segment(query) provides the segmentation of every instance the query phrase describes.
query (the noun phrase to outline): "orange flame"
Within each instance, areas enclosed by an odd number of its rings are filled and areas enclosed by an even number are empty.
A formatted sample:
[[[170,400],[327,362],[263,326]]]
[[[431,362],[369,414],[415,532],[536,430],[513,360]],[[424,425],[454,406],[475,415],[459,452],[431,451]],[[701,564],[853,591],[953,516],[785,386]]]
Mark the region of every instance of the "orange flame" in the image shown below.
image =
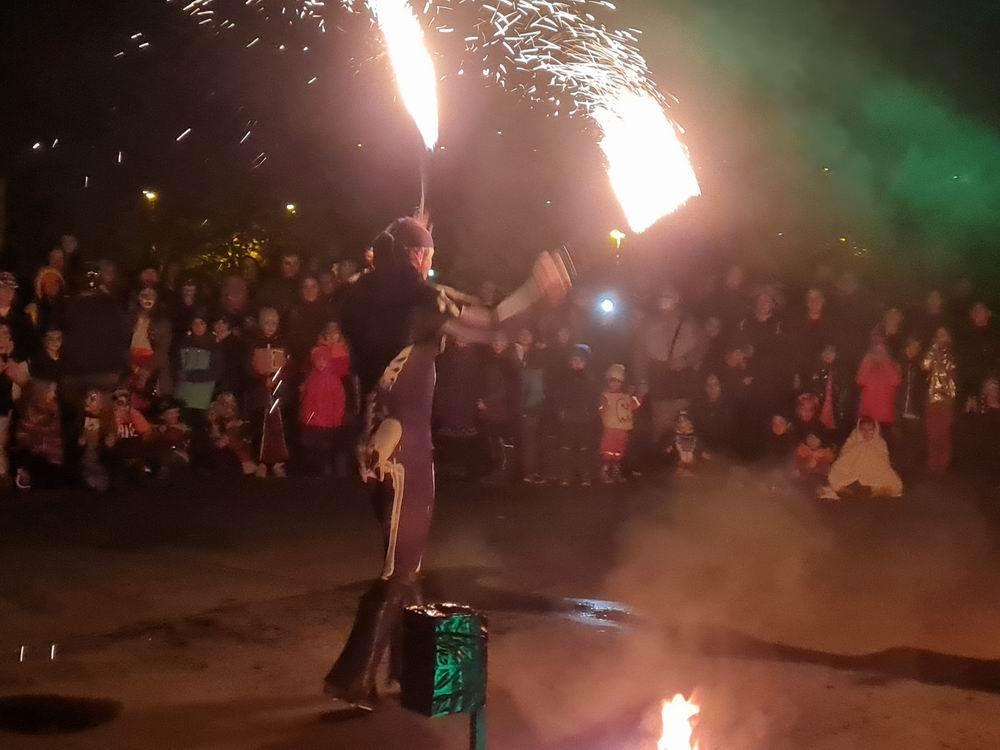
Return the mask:
[[[643,232],[664,216],[673,212],[693,197],[701,195],[701,191],[686,148],[681,141],[678,127],[668,119],[661,105],[648,94],[624,89],[592,112],[603,133],[600,146],[606,157],[609,178],[631,228],[636,233]]]
[[[677,694],[669,701],[664,701],[662,705],[662,716],[663,732],[657,743],[657,750],[698,750],[698,743],[692,744],[692,736],[693,730],[692,719],[699,714],[700,707],[684,698],[682,694]]]
[[[438,138],[438,103],[436,87],[436,76],[432,60],[424,41],[423,31],[415,14],[406,0],[367,0],[367,4],[381,30],[403,102],[414,121],[428,150],[433,150]]]

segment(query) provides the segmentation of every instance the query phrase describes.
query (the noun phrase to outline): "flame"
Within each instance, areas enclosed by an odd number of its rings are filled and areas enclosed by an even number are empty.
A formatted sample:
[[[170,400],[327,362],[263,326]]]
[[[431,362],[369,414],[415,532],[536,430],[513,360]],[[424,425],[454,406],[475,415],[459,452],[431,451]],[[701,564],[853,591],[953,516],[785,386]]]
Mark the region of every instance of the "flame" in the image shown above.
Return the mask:
[[[663,733],[657,744],[657,750],[698,750],[697,742],[692,746],[692,736],[693,728],[691,719],[699,714],[700,707],[684,698],[682,694],[677,694],[669,701],[664,701],[662,705],[662,713]]]
[[[428,150],[433,150],[438,138],[438,103],[436,87],[436,76],[432,60],[424,42],[424,36],[418,20],[407,0],[367,0],[367,5],[382,32],[402,100],[415,123]]]
[[[650,94],[624,90],[593,111],[592,116],[604,131],[600,145],[607,159],[607,169],[610,181],[632,230],[637,233],[643,232],[664,216],[673,212],[691,198],[700,195],[701,191],[686,149],[680,140],[677,126],[668,119],[661,105]]]

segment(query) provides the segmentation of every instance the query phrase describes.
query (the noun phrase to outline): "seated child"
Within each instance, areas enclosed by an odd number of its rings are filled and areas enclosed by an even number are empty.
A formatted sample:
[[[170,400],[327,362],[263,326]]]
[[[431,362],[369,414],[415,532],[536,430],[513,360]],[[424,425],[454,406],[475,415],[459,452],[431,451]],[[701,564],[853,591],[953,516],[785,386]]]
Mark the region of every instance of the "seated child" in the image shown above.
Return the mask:
[[[137,479],[144,478],[148,471],[146,460],[147,456],[147,442],[151,435],[152,428],[144,416],[133,404],[133,396],[127,387],[116,388],[112,395],[115,426],[115,441],[112,455],[113,463],[119,478]]]
[[[212,403],[209,410],[209,425],[210,437],[214,446],[220,453],[234,457],[239,463],[244,476],[254,476],[257,470],[257,464],[253,458],[253,449],[245,434],[247,424],[240,416],[236,398],[231,392],[225,392],[218,395]]]
[[[822,437],[822,433],[808,432],[795,449],[795,469],[798,476],[803,479],[820,479],[825,481],[836,456],[834,447],[825,443]]]
[[[49,487],[58,486],[63,476],[63,451],[62,426],[55,383],[41,380],[31,380],[27,387],[27,391],[22,398],[22,410],[16,432],[16,444],[20,460],[16,478],[16,488],[23,490],[31,489],[33,483]]]
[[[891,465],[887,444],[880,434],[878,424],[872,417],[862,417],[842,448],[840,455],[832,465],[829,476],[829,484],[820,491],[819,498],[833,500],[861,493],[874,497],[895,498],[901,497],[903,488],[902,481]]]
[[[109,489],[110,481],[105,461],[107,452],[113,447],[116,441],[116,424],[111,402],[106,393],[96,389],[90,389],[84,398],[84,421],[78,442],[83,451],[80,459],[81,477],[85,487],[102,492]]]
[[[626,453],[630,435],[634,427],[634,415],[640,405],[638,398],[630,392],[623,391],[626,368],[620,364],[612,364],[606,374],[606,387],[602,395],[599,410],[602,422],[602,433],[600,445],[601,469],[601,481],[606,484],[625,481],[622,472],[622,462]]]
[[[181,412],[183,404],[179,399],[166,397],[158,405],[160,420],[153,432],[153,451],[160,478],[167,478],[171,472],[187,468],[190,464],[190,456],[191,428],[182,421]]]
[[[776,465],[786,465],[790,463],[798,444],[792,423],[785,415],[779,414],[772,416],[764,447],[764,459]]]
[[[695,426],[687,412],[683,411],[678,414],[675,420],[673,436],[666,449],[666,456],[673,465],[678,476],[687,477],[694,475],[694,469],[704,461],[706,457],[695,430]]]

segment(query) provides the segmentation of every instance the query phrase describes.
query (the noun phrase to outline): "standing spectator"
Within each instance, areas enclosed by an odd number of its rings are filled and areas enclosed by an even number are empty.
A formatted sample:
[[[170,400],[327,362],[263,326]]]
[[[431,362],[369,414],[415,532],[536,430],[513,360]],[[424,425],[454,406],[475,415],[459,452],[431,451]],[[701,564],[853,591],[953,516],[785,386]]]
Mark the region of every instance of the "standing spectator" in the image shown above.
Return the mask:
[[[826,295],[820,287],[813,287],[807,290],[805,297],[805,315],[801,314],[791,322],[789,335],[795,348],[794,354],[799,388],[807,388],[808,384],[804,382],[824,347],[835,339],[835,327],[827,312]]]
[[[310,365],[303,382],[299,412],[301,443],[306,454],[305,461],[310,468],[324,475],[332,474],[337,453],[343,449],[345,443],[344,428],[347,404],[347,394],[344,383],[350,372],[350,356],[338,324],[330,321],[320,333],[308,357]]]
[[[203,306],[199,297],[199,288],[197,280],[189,278],[183,281],[178,298],[173,301],[171,313],[171,322],[173,330],[178,334],[178,338],[190,329],[192,319],[199,313]],[[171,308],[169,300],[162,298],[163,292],[160,292],[162,308]]]
[[[301,260],[298,253],[290,251],[281,254],[278,276],[267,280],[261,287],[258,302],[262,308],[269,307],[273,308],[284,318],[299,298],[299,293],[301,266]]]
[[[64,268],[60,271],[71,289],[75,289],[80,279],[83,268],[83,261],[82,254],[79,249],[79,242],[77,237],[70,233],[65,233],[60,236],[59,247],[62,249],[64,257]]]
[[[242,336],[231,328],[229,320],[225,317],[221,317],[213,322],[213,335],[216,345],[216,350],[220,360],[221,370],[217,383],[216,393],[230,393],[237,398],[237,403],[242,403],[247,377],[246,363],[248,356],[246,344]]]
[[[131,340],[129,350],[130,374],[127,382],[138,409],[143,410],[148,408],[156,397],[168,395],[172,392],[171,346],[172,330],[170,321],[166,311],[159,303],[159,295],[155,288],[147,287],[140,291],[131,318]]]
[[[512,442],[512,427],[519,410],[519,369],[511,351],[507,334],[498,331],[484,357],[482,372],[482,385],[477,405],[481,430],[487,446],[489,461],[489,473],[482,480],[485,485],[504,485],[509,481],[511,468],[510,453]]]
[[[704,374],[720,374],[724,367],[726,342],[723,336],[722,320],[715,316],[710,316],[704,320],[703,329],[703,343],[704,353],[701,359],[700,372]]]
[[[25,311],[34,333],[33,351],[46,332],[53,329],[61,330],[65,323],[66,310],[65,281],[61,273],[53,267],[43,267],[36,275],[34,283],[34,299],[26,306]]]
[[[872,334],[869,352],[863,357],[855,380],[861,391],[859,413],[863,417],[870,417],[879,423],[881,435],[889,435],[895,419],[896,392],[901,382],[900,365],[891,358],[884,339],[877,334]]]
[[[519,421],[517,433],[518,443],[519,465],[522,479],[526,484],[540,485],[545,483],[543,468],[543,425],[546,397],[545,383],[546,349],[536,346],[533,331],[523,327],[518,333],[513,349],[520,376],[518,386],[518,415]]]
[[[913,316],[914,324],[911,331],[924,342],[932,342],[938,330],[943,327],[951,329],[951,321],[947,309],[944,296],[940,290],[934,289],[927,294],[924,303],[923,310]]]
[[[221,286],[220,305],[220,317],[225,319],[230,329],[235,333],[243,332],[246,327],[247,319],[252,317],[252,310],[250,304],[250,291],[247,281],[239,275],[230,275],[223,279]]]
[[[594,434],[597,419],[598,391],[588,368],[591,355],[590,348],[582,344],[574,347],[563,376],[556,385],[552,395],[558,420],[562,486],[569,487],[576,478],[584,488],[591,485],[591,471],[594,458]]]
[[[259,461],[256,474],[259,478],[266,478],[269,469],[275,477],[286,477],[286,464],[289,458],[282,404],[285,394],[282,389],[289,389],[283,376],[289,361],[287,346],[279,332],[280,316],[276,309],[264,307],[259,314],[259,331],[252,340],[250,354],[251,381],[247,393],[248,413],[259,440]]]
[[[959,395],[962,400],[975,400],[979,398],[981,386],[987,377],[997,374],[998,358],[1000,354],[1000,341],[995,327],[992,322],[992,312],[985,302],[979,300],[970,308],[967,323],[959,330],[956,344],[957,366],[961,379]]]
[[[730,337],[734,335],[740,322],[744,319],[748,311],[746,281],[746,274],[741,265],[732,265],[726,270],[723,280],[723,288],[718,303],[718,315],[722,322],[725,336]]]
[[[931,345],[925,355],[922,366],[928,377],[928,385],[925,418],[927,440],[928,470],[933,476],[940,477],[945,473],[951,462],[952,454],[952,431],[954,419],[954,404],[957,393],[956,378],[956,365],[952,349],[952,340],[950,332],[946,327],[939,327],[935,333]]]
[[[63,342],[63,334],[61,330],[52,329],[47,331],[42,338],[42,347],[38,354],[31,359],[31,370],[35,378],[55,383],[60,390],[64,373],[62,354]]]
[[[978,398],[970,400],[963,418],[963,427],[958,457],[971,475],[980,483],[984,491],[995,494],[1000,487],[1000,402],[1000,381],[995,377],[987,377],[982,384]]]
[[[634,428],[634,415],[640,405],[638,398],[632,393],[624,392],[625,366],[620,364],[613,364],[608,369],[606,375],[606,387],[602,395],[599,410],[603,427],[600,445],[601,469],[601,479],[604,484],[624,482],[625,478],[622,472],[622,464],[627,453],[630,435]]]
[[[29,371],[27,363],[17,352],[10,328],[7,324],[0,323],[0,485],[10,485],[9,472],[8,445],[10,441],[10,430],[14,407],[21,394],[21,389],[29,382]]]
[[[17,295],[18,283],[14,274],[5,271],[0,273],[0,324],[8,327],[10,335],[19,347],[25,347],[29,345],[30,329],[30,324],[26,316],[17,304]]]
[[[184,410],[184,419],[186,423],[201,432],[207,423],[207,413],[218,381],[223,372],[223,363],[214,336],[208,332],[206,316],[202,313],[195,313],[190,325],[190,329],[181,341],[177,354],[177,373],[175,389],[175,395]]]
[[[321,299],[319,281],[315,276],[307,275],[301,279],[298,301],[291,309],[288,315],[287,335],[291,356],[305,367],[310,360],[310,353],[326,326],[333,318],[331,308]]]
[[[91,271],[84,290],[69,300],[64,333],[64,353],[66,378],[64,395],[68,403],[81,404],[86,391],[93,387],[109,392],[114,388],[126,366],[131,331],[117,300],[99,282],[99,275]]]
[[[433,407],[433,421],[435,428],[435,448],[439,456],[442,471],[463,478],[470,478],[479,468],[479,419],[477,406],[480,394],[482,361],[476,348],[463,338],[449,338],[442,353],[437,360],[437,379]]]
[[[927,396],[927,378],[922,366],[923,347],[921,341],[912,335],[907,338],[903,351],[901,367],[901,385],[897,393],[895,432],[893,436],[896,460],[897,465],[904,474],[914,471],[923,463],[927,438],[924,422],[924,413]]]
[[[687,409],[691,398],[697,393],[697,372],[703,352],[700,329],[696,322],[685,314],[681,307],[681,298],[677,290],[662,289],[657,299],[658,313],[644,321],[637,334],[635,350],[635,368],[639,399],[650,404],[652,424],[651,441],[655,447],[661,447],[665,436],[672,430],[679,412]]]
[[[778,296],[772,287],[761,287],[755,294],[752,314],[743,319],[739,327],[740,338],[751,348],[754,376],[749,388],[751,418],[755,426],[763,425],[769,415],[782,412],[787,408],[793,389],[792,367],[789,361],[790,354],[783,324],[777,312]]]
[[[897,307],[890,307],[883,315],[875,329],[876,333],[882,337],[891,356],[894,360],[899,357],[905,344],[903,325],[905,318],[903,311]]]

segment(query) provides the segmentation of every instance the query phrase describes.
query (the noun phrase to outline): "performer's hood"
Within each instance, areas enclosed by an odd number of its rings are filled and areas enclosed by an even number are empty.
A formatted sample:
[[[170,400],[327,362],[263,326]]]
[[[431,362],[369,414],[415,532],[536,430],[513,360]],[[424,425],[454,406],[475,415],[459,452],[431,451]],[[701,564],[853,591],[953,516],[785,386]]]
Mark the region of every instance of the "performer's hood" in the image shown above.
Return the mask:
[[[402,217],[391,223],[375,240],[373,244],[376,265],[383,263],[393,264],[405,262],[407,258],[406,254],[407,248],[424,247],[434,248],[433,237],[428,229],[419,221],[411,217]]]

